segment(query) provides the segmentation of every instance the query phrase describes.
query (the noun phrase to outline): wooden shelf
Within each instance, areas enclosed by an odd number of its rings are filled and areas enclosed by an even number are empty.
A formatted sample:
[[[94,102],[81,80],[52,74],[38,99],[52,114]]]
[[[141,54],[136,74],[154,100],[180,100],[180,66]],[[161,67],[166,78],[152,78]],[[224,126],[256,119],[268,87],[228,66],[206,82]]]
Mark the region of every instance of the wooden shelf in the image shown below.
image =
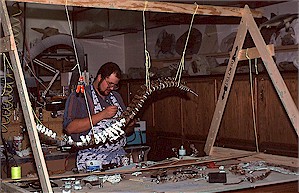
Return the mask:
[[[296,45],[292,45],[280,46],[276,46],[275,49],[276,52],[283,52],[298,51],[299,49],[299,45],[298,44]]]
[[[275,52],[281,52],[298,51],[299,49],[299,45],[297,44],[298,45],[293,45],[279,46],[275,47]],[[214,53],[200,54],[200,55],[208,57],[222,58],[229,57],[230,52],[217,52],[219,53]],[[162,62],[176,62],[182,59],[180,58],[182,57],[174,57],[172,58],[156,59],[152,59],[152,62],[157,62],[155,63]],[[185,59],[187,61],[192,59],[192,56],[186,56]]]

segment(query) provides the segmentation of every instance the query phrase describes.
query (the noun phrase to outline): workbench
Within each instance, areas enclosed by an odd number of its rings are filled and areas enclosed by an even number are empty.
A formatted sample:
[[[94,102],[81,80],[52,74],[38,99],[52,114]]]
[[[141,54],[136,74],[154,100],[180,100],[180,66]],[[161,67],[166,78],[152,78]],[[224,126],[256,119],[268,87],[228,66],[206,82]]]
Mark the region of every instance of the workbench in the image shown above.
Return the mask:
[[[156,192],[217,192],[239,190],[277,184],[281,184],[293,182],[296,183],[298,180],[298,158],[279,156],[231,149],[215,147],[213,155],[199,158],[187,158],[182,160],[170,159],[145,168],[137,168],[133,165],[126,166],[103,172],[98,172],[74,174],[64,174],[51,176],[51,178],[59,187],[53,187],[53,192],[62,192],[61,187],[64,185],[66,178],[74,178],[78,180],[90,175],[96,175],[101,177],[120,174],[121,178],[119,182],[113,184],[107,181],[102,184],[102,188],[96,185],[91,188],[82,185],[82,190],[75,190],[72,187],[72,192]],[[240,182],[240,179],[244,178],[244,176],[235,174],[229,170],[230,166],[242,163],[258,162],[260,161],[286,167],[292,168],[293,174],[284,174],[280,172],[271,171],[268,176],[253,182],[247,181]],[[153,175],[162,170],[167,171],[168,176],[173,175],[173,172],[192,167],[198,168],[202,167],[205,169],[198,171],[204,175],[189,179],[185,179],[174,182],[174,180],[170,178],[167,180],[157,182],[157,178],[153,178]],[[209,183],[205,176],[210,173],[219,172],[219,166],[224,166],[224,170],[226,175],[227,181],[226,183]],[[17,183],[10,180],[4,180],[1,187],[7,192],[25,192],[31,189],[21,189],[17,187]],[[256,171],[253,175],[259,175],[265,171]],[[215,167],[205,167],[211,164],[209,163],[215,163]],[[31,179],[22,179],[21,182],[27,182]],[[136,176],[131,174],[136,174],[140,174]]]
[[[58,173],[60,173],[66,170],[71,170],[71,168],[75,167],[75,158],[76,154],[75,153],[56,151],[49,151],[48,152],[44,154],[48,171],[53,174]],[[21,177],[25,177],[29,174],[36,174],[36,167],[34,163],[34,159],[32,155],[24,156],[25,157],[20,157],[16,155],[14,155],[9,157],[9,166],[11,166],[16,165],[21,166]],[[7,178],[7,176],[6,171],[7,163],[4,157],[1,157],[1,178],[3,179]]]

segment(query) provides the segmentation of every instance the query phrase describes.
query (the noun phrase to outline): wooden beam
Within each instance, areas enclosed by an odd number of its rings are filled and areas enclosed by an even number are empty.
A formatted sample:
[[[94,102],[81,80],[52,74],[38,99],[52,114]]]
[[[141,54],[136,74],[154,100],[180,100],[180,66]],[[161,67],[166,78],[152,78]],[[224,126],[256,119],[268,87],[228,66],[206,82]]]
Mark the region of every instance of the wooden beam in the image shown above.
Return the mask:
[[[19,187],[16,185],[9,183],[5,182],[1,182],[1,188],[3,192],[10,193],[31,193],[31,192],[23,188]]]
[[[249,60],[248,59],[246,56],[246,52],[247,54],[247,55],[250,59],[261,58],[261,56],[256,47],[254,47],[252,48],[244,49],[240,50],[240,52],[238,54],[239,61],[245,60]],[[275,55],[274,46],[273,44],[269,44],[271,45],[267,45],[266,47],[270,55],[270,56],[274,56]]]
[[[238,53],[239,61],[248,60],[246,57],[246,52],[250,59],[258,58],[262,58],[261,57],[256,47],[251,47],[253,48],[244,49],[240,50],[239,55]],[[199,54],[197,55],[208,57],[223,58],[230,57],[231,52],[220,52],[216,53],[211,53]],[[152,59],[152,62],[155,63],[173,62],[177,62],[181,60],[181,57],[171,57],[173,58],[157,59]],[[271,45],[267,45],[267,49],[272,57],[273,56],[275,55],[275,50],[279,50],[284,48],[282,47],[275,48],[273,44],[269,44]],[[192,56],[186,56],[184,61],[188,61],[192,60]],[[296,48],[295,45],[290,45],[295,48]],[[299,46],[297,45],[296,45],[297,47]],[[285,52],[287,51],[286,49]]]
[[[0,38],[0,53],[7,52],[12,50],[12,44],[11,46],[10,36],[5,36],[7,37]]]
[[[224,111],[227,100],[238,61],[243,57],[246,52],[240,53],[243,50],[238,50],[243,47],[244,41],[248,30],[256,46],[257,47],[251,50],[255,53],[253,58],[258,56],[262,58],[265,67],[268,73],[277,92],[279,97],[298,136],[299,136],[299,112],[293,99],[272,57],[272,53],[274,48],[273,46],[270,50],[267,46],[256,24],[254,19],[251,14],[248,6],[246,4],[244,11],[242,19],[239,27],[229,61],[218,99],[215,110],[212,120],[204,150],[206,154],[211,155],[213,146],[215,142]],[[247,49],[247,55],[249,50]]]
[[[270,77],[274,87],[284,107],[293,126],[298,137],[299,135],[299,111],[282,77],[274,60],[271,56],[269,52],[266,48],[266,44],[254,19],[250,14],[249,6],[245,6],[246,15],[245,13],[244,17],[248,26],[248,30],[255,44],[257,49],[260,54],[263,61],[265,67]]]
[[[239,54],[242,49],[247,32],[247,25],[245,20],[244,22],[244,17],[242,17],[237,33],[235,41],[232,50],[224,78],[218,98],[215,110],[213,116],[208,135],[204,149],[204,150],[207,155],[211,155],[212,151],[219,129],[221,121],[222,120],[225,108],[229,94],[239,59]]]
[[[13,69],[16,84],[18,91],[21,104],[26,125],[34,158],[40,181],[43,192],[52,193],[52,188],[50,182],[48,173],[38,134],[30,100],[29,101],[29,96],[25,81],[24,75],[22,69],[19,56],[14,37],[12,28],[7,9],[5,0],[0,0],[0,23],[3,29],[3,33],[6,38],[9,37],[10,44],[10,48],[8,51]]]
[[[143,1],[133,0],[125,0],[127,1],[121,0],[17,0],[18,2],[37,3],[42,4],[65,5],[71,6],[100,8],[117,9],[128,10],[143,11],[145,7],[145,2],[147,2],[146,11],[154,12],[175,13],[189,14],[193,14],[196,8],[196,5],[192,4],[177,3],[161,2]],[[245,8],[229,7],[219,6],[203,5],[199,5],[198,9],[196,14],[203,15],[228,16],[242,17],[242,10]],[[255,10],[251,10],[253,17],[260,18],[262,17],[262,12]],[[6,0],[11,1],[13,0]]]

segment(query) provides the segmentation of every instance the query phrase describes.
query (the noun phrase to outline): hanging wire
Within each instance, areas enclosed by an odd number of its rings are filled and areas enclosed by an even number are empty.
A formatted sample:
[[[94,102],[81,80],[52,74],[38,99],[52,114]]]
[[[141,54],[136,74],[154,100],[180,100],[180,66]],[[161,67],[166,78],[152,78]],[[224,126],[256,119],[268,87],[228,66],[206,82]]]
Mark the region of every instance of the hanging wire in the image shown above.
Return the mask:
[[[67,3],[67,0],[66,0],[65,9],[68,23],[71,37],[73,48],[75,56],[76,61],[76,65],[75,66],[72,70],[74,70],[77,66],[79,73],[79,75],[82,76],[82,74],[79,63],[77,51],[75,43],[72,29],[69,15]]]
[[[257,76],[258,74],[258,69],[257,60],[259,59],[255,58],[255,72]]]
[[[13,71],[13,69],[7,57],[3,52],[2,54],[3,58],[4,70],[3,68],[4,76],[4,86],[2,94],[1,92],[1,97],[7,96],[7,99],[3,101],[2,108],[3,111],[1,112],[2,114],[1,120],[2,132],[3,133],[7,132],[8,130],[7,126],[10,122],[10,118],[12,114],[13,104],[13,94],[12,96],[13,90],[13,84],[15,83],[13,73],[9,73]],[[10,81],[7,80],[9,77]],[[3,121],[2,119],[3,117],[4,119]]]
[[[257,148],[256,151],[259,152],[259,148],[257,132],[256,121],[255,111],[254,102],[253,89],[253,85],[251,69],[251,60],[249,56],[248,55],[248,49],[246,49],[246,51],[245,55],[249,62],[249,68],[250,84],[251,100],[252,108],[252,112],[254,127],[255,138],[256,148]]]
[[[18,47],[20,42],[20,37],[19,37],[21,33],[21,22],[19,18],[19,17],[22,13],[22,11],[19,7],[18,3],[14,3],[12,6],[17,8],[17,12],[11,15],[13,16],[11,16],[12,24],[11,22],[13,34],[15,39],[16,47]]]
[[[189,37],[191,32],[194,19],[195,15],[197,12],[199,6],[196,2],[195,5],[196,3],[196,8],[192,16],[191,22],[189,28],[188,33],[185,44],[184,48],[178,69],[176,75],[175,80],[179,82],[177,83],[180,84],[181,76],[184,69],[185,63],[184,65],[185,61],[185,54],[188,43]]]
[[[74,68],[71,70],[74,70],[77,66],[79,73],[80,78],[82,76],[82,72],[79,64],[78,56],[74,39],[74,36],[72,30],[70,19],[68,11],[67,0],[66,0],[65,5],[65,9],[67,17],[68,25],[69,25],[70,33],[72,41],[74,52],[76,60],[76,64]],[[90,109],[88,103],[85,88],[83,93],[87,109],[92,132],[94,135],[94,129],[93,125],[92,120]],[[84,85],[86,85],[86,80],[84,80]]]
[[[150,75],[149,70],[151,66],[150,55],[147,49],[147,42],[146,31],[146,27],[145,12],[147,7],[148,1],[145,1],[145,3],[143,13],[143,25],[144,45],[145,61],[145,75],[146,83],[145,83],[147,88],[149,89],[150,85]]]

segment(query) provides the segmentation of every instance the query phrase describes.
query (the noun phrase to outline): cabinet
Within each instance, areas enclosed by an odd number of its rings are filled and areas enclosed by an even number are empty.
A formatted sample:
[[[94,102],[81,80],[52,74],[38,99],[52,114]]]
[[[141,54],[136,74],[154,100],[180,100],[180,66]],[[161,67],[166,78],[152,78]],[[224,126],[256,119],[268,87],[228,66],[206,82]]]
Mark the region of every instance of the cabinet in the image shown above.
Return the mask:
[[[250,89],[250,83],[248,74],[241,75],[235,76],[231,89],[227,102],[222,121],[218,132],[216,144],[221,145],[227,145],[233,148],[239,148],[240,145],[249,150],[255,150],[255,140],[253,119],[252,108],[252,103]],[[222,79],[217,81],[217,98],[221,88]],[[256,88],[256,76],[253,81],[253,87]],[[253,100],[256,101],[256,98]]]
[[[298,150],[298,138],[295,131],[292,127],[292,125],[282,105],[270,79],[268,75],[263,75],[258,77],[258,89],[257,94],[258,100],[257,100],[259,124],[259,140],[261,151],[268,151],[285,155],[292,154]],[[298,76],[297,72],[292,74],[283,74],[284,80],[297,107],[298,107]]]

